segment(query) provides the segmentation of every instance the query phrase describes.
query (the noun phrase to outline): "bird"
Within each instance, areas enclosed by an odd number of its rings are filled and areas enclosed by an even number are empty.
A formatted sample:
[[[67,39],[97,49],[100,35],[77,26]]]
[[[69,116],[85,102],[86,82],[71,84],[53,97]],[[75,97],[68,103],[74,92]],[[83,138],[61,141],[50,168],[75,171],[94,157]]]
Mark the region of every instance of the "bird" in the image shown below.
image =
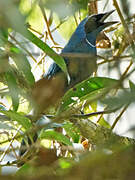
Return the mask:
[[[82,20],[72,35],[68,42],[63,49],[60,55],[64,57],[64,60],[67,66],[70,78],[70,83],[68,82],[66,76],[65,78],[64,73],[58,65],[54,62],[51,65],[48,70],[46,74],[44,74],[43,78],[36,82],[34,87],[33,88],[32,94],[35,104],[37,104],[37,108],[40,112],[44,110],[50,106],[56,104],[57,100],[58,100],[64,95],[67,90],[73,87],[77,84],[90,77],[92,73],[96,71],[97,67],[97,58],[96,39],[100,32],[105,28],[116,23],[116,21],[108,22],[104,22],[108,16],[112,14],[115,10],[114,10],[104,13],[96,14],[89,16],[88,16]]]
[[[89,16],[82,20],[71,37],[66,45],[63,49],[61,53],[61,55],[66,54],[64,55],[68,57],[64,57],[65,62],[67,66],[70,78],[70,84],[67,84],[68,88],[68,89],[72,87],[78,83],[88,78],[92,73],[96,71],[97,67],[97,60],[96,56],[97,54],[96,43],[96,39],[100,32],[105,28],[117,22],[104,22],[107,17],[112,14],[115,10],[114,10],[107,12]],[[43,77],[49,79],[55,76],[62,71],[59,66],[55,63],[53,63],[50,67],[47,74]]]
[[[44,109],[50,105],[55,103],[57,99],[59,99],[68,89],[73,87],[78,83],[90,77],[91,74],[96,71],[97,67],[97,60],[96,56],[97,54],[96,43],[96,39],[100,32],[107,27],[116,23],[116,21],[110,22],[104,22],[108,16],[109,16],[115,11],[114,10],[104,13],[96,14],[89,16],[88,16],[82,20],[72,35],[68,42],[63,49],[61,53],[61,54],[64,58],[65,63],[66,63],[70,78],[70,83],[69,83],[64,75],[64,73],[58,65],[54,62],[50,65],[50,67],[47,72],[42,79],[38,81],[33,89],[33,93],[34,98],[38,105],[40,110]],[[20,153],[18,154],[23,155],[26,151],[26,144],[24,140],[23,140],[21,144],[22,144],[22,151],[20,147]],[[32,143],[30,139],[28,137],[28,144],[31,145]],[[38,137],[36,136],[35,136],[33,141],[36,141]]]

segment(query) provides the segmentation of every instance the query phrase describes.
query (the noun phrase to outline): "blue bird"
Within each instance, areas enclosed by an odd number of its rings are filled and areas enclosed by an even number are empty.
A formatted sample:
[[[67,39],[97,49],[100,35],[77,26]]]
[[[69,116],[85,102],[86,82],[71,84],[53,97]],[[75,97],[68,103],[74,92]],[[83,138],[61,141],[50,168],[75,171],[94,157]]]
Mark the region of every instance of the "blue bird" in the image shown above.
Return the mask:
[[[70,77],[70,84],[66,83],[65,88],[64,86],[64,91],[68,90],[69,88],[82,81],[89,77],[94,71],[96,71],[97,66],[96,57],[97,53],[96,46],[96,39],[98,34],[105,28],[117,22],[104,22],[104,21],[108,16],[114,12],[114,10],[109,12],[95,15],[89,16],[82,20],[73,34],[67,44],[62,51],[61,55],[65,56],[64,57],[65,62],[67,66]],[[35,88],[36,93],[35,94],[36,98],[35,99],[40,96],[40,100],[36,100],[38,101],[38,105],[40,110],[43,108],[44,109],[50,105],[52,103],[56,102],[57,98],[61,97],[61,93],[59,96],[59,90],[63,84],[56,78],[60,76],[58,75],[64,74],[60,68],[56,63],[53,63],[50,67],[47,74],[44,77],[44,78],[38,81]],[[20,156],[24,154],[27,150],[25,141],[23,140],[21,144],[20,152]],[[34,142],[38,139],[37,134],[33,137],[33,142]],[[28,136],[28,144],[31,145],[32,143],[31,139]],[[43,86],[46,84],[45,88],[43,90]],[[40,88],[42,92],[40,94]],[[47,87],[50,85],[50,88]],[[50,97],[48,97],[49,95],[50,93]],[[57,96],[56,98],[54,97]]]
[[[61,55],[62,53],[63,57],[65,53],[65,55],[64,59],[67,66],[70,77],[70,85],[68,85],[68,88],[72,87],[76,84],[80,82],[89,77],[92,73],[96,71],[97,66],[96,59],[97,52],[96,47],[96,39],[99,33],[105,28],[117,22],[104,22],[104,21],[108,16],[114,12],[114,10],[111,11],[106,13],[104,13],[98,14],[86,17],[78,26],[73,34],[67,44],[62,51]],[[50,67],[47,74],[44,76],[49,79],[61,72],[61,70],[57,64],[53,63]]]

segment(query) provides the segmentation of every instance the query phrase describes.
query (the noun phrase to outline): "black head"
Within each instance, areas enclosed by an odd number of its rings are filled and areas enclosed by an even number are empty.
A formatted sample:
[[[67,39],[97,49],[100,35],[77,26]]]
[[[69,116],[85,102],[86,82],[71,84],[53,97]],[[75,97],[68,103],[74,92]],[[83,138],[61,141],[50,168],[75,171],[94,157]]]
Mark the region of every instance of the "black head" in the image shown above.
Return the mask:
[[[87,22],[85,24],[85,32],[88,33],[89,33],[96,30],[100,32],[101,31],[106,27],[107,27],[116,23],[118,22],[114,21],[116,22],[104,22],[105,19],[116,10],[112,10],[112,11],[105,13],[98,14],[90,16],[88,18]]]

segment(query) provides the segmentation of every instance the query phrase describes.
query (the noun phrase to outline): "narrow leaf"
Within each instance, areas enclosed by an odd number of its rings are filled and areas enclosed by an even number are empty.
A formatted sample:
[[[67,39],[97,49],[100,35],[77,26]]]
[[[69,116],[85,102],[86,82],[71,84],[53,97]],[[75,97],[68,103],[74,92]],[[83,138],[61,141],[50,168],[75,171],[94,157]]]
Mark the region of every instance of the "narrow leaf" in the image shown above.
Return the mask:
[[[30,31],[26,29],[26,33],[20,32],[23,36],[33,43],[38,47],[41,49],[56,62],[56,63],[63,71],[67,76],[67,77],[69,76],[68,73],[66,65],[64,59],[59,55],[45,43],[36,36]]]
[[[11,72],[6,72],[5,75],[9,90],[12,100],[13,110],[16,111],[17,111],[19,104],[19,90],[18,89],[16,80],[14,74]]]
[[[23,73],[26,80],[29,85],[32,86],[34,84],[35,80],[33,75],[31,71],[31,67],[28,60],[24,55],[20,54],[18,55],[17,53],[16,55],[13,59],[15,62],[19,70],[19,71]]]
[[[15,30],[15,31],[19,33],[27,39],[33,43],[38,47],[43,50],[46,54],[52,58],[64,72],[67,76],[69,79],[69,77],[66,65],[64,59],[60,56],[52,49],[45,43],[32,33],[31,31],[27,30],[26,26],[25,25],[25,19],[14,4],[9,0],[1,0],[0,3],[0,7],[3,7],[3,9],[1,9],[2,13],[6,16],[3,16],[5,22],[9,22],[10,23],[6,25],[8,26]],[[12,16],[14,13],[14,18],[12,18]]]
[[[31,128],[32,125],[30,120],[26,117],[22,115],[19,113],[11,111],[4,111],[0,110],[0,113],[4,114],[11,119],[11,120],[16,121],[21,125],[27,130]]]

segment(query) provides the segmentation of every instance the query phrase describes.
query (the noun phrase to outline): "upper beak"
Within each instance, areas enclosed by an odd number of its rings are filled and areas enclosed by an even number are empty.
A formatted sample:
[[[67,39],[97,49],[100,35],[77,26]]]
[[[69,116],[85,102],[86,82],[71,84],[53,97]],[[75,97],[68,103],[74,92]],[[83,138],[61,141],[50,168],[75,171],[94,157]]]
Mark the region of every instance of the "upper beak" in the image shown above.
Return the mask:
[[[115,10],[111,10],[113,11],[110,11],[106,13],[105,12],[100,20],[100,22],[104,24],[105,27],[107,27],[116,23],[118,23],[118,21],[107,22],[103,22],[107,19],[107,17],[111,15]]]

